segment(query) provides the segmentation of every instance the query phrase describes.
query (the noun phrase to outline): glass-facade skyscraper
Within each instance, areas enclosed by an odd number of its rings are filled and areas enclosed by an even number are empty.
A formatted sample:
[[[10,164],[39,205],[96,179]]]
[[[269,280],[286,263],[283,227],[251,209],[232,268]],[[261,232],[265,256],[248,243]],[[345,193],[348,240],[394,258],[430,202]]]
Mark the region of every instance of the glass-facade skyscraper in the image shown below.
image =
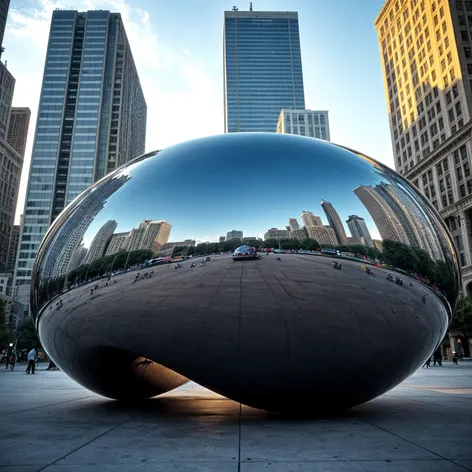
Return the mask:
[[[32,268],[40,244],[49,226],[66,205],[90,185],[118,167],[144,152],[145,142],[147,107],[120,13],[101,10],[82,12],[71,10],[57,10],[53,12],[36,127],[20,243],[19,255],[15,272],[15,282],[18,297],[26,303]]]
[[[277,122],[282,109],[304,109],[305,105],[300,42],[297,12],[270,12],[240,11],[235,9],[225,12],[224,23],[224,56],[225,132],[276,132]]]

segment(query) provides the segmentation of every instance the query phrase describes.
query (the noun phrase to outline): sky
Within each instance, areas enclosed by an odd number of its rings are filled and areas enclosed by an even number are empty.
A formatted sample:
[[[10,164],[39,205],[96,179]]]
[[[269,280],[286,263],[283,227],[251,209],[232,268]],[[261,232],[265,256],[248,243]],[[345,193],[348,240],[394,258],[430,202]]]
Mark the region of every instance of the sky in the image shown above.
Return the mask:
[[[249,2],[210,0],[199,2],[188,0],[166,1],[154,0],[11,0],[4,44],[6,50],[2,57],[16,80],[13,106],[26,106],[33,110],[17,209],[17,223],[23,208],[51,16],[55,8],[84,10],[93,9],[107,9],[122,15],[148,107],[146,152],[164,148],[190,139],[224,133],[223,98],[223,14],[235,4],[241,10],[248,10]],[[299,17],[306,108],[329,110],[331,141],[357,150],[389,166],[394,167],[377,37],[373,23],[385,0],[338,0],[332,3],[321,0],[255,0],[253,10],[285,10],[298,11]]]

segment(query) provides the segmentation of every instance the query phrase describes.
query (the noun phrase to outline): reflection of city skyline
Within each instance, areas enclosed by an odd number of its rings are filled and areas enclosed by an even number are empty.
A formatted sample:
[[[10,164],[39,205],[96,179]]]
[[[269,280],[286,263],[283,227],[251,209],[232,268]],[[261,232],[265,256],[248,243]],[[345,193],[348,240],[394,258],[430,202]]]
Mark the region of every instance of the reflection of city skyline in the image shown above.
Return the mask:
[[[347,235],[344,225],[334,205],[323,199],[321,203],[321,208],[330,224],[324,225],[320,216],[316,215],[311,211],[303,210],[300,216],[302,223],[301,227],[297,218],[287,215],[288,224],[284,228],[272,227],[264,231],[262,239],[258,233],[257,239],[270,240],[294,239],[301,240],[307,238],[314,239],[321,244],[338,245],[362,244],[368,247],[381,247],[382,240],[389,240],[405,244],[413,248],[420,248],[426,251],[433,260],[444,260],[444,254],[443,249],[438,241],[433,229],[427,224],[428,216],[420,209],[411,193],[389,182],[382,181],[373,185],[361,185],[355,188],[353,192],[364,206],[365,211],[369,214],[375,229],[369,228],[366,223],[366,219],[353,213],[348,216],[346,223],[351,236]],[[207,242],[224,242],[224,236]],[[230,233],[244,233],[244,231],[234,231]]]
[[[116,192],[130,177],[122,174],[104,182],[81,196],[82,204],[75,207],[74,212],[70,214],[65,214],[61,217],[66,220],[53,237],[49,244],[54,250],[46,253],[43,265],[44,276],[50,278],[60,277],[66,274],[71,268],[71,263],[76,264],[86,257],[86,251],[82,243],[83,237],[85,233],[99,212],[103,209],[108,198]]]

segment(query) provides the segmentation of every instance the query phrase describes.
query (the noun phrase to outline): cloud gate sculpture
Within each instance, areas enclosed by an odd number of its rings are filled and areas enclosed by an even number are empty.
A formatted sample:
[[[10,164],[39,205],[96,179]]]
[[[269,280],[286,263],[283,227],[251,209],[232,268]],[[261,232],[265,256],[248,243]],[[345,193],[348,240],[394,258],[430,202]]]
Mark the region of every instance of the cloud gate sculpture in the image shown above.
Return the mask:
[[[113,399],[140,399],[159,395],[192,380],[231,399],[268,411],[287,412],[343,409],[368,401],[394,387],[423,364],[445,335],[459,287],[460,274],[455,249],[446,228],[433,207],[400,175],[366,156],[346,148],[314,139],[280,134],[246,133],[222,135],[191,141],[139,157],[87,189],[69,205],[55,221],[42,242],[33,272],[31,303],[35,324],[45,351],[70,377],[90,390]],[[256,248],[258,256],[232,260],[235,249],[243,245]]]

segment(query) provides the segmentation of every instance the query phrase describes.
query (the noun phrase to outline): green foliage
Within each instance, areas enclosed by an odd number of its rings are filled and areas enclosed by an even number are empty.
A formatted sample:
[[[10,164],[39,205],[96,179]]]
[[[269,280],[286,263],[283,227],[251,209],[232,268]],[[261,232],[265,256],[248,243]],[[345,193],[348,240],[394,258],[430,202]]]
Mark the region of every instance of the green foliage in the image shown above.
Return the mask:
[[[40,342],[35,329],[33,325],[32,319],[29,317],[18,327],[17,332],[17,344],[16,346],[17,350],[26,349],[30,350],[33,346],[34,347],[40,348]]]
[[[451,303],[455,302],[454,298],[457,291],[457,281],[453,265],[444,261],[434,261],[425,250],[417,248],[412,248],[403,243],[388,240],[384,240],[382,245],[383,249],[382,255],[383,259],[386,263],[403,270],[415,273],[428,280],[442,291]]]
[[[7,302],[1,299],[0,300],[0,349],[4,349],[12,340],[12,334],[10,325],[5,323],[6,319],[6,313],[5,313]]]
[[[315,250],[319,248],[320,248],[320,246],[319,242],[313,239],[309,238],[305,238],[299,242],[300,249],[307,250]]]
[[[471,295],[466,297],[461,297],[458,301],[455,307],[454,313],[450,329],[466,337],[472,336],[472,299]]]

